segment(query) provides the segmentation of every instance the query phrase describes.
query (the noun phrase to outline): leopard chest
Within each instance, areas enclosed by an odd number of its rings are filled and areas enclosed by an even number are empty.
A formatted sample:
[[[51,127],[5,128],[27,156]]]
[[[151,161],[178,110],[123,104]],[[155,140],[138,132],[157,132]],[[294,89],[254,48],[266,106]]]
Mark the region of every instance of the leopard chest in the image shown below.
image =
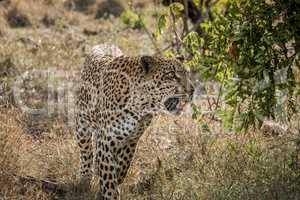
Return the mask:
[[[103,134],[108,137],[108,136],[113,138],[113,139],[119,143],[127,143],[127,142],[139,139],[144,132],[146,128],[150,125],[152,119],[152,115],[146,116],[139,116],[132,113],[134,112],[126,111],[122,112],[124,113],[115,114],[111,113],[101,117],[106,119],[99,120],[99,122],[98,126],[103,130],[102,133]]]

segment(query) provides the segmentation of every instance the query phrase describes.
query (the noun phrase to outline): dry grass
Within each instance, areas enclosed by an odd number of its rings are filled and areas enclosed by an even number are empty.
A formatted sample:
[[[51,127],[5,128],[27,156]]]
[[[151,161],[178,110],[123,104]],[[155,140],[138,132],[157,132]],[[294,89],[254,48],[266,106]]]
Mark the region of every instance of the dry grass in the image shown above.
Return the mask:
[[[146,135],[140,145],[137,157],[131,176],[137,173],[134,186],[124,186],[124,190],[127,195],[126,199],[295,199],[299,198],[300,193],[299,186],[299,168],[294,168],[292,163],[296,162],[295,157],[298,153],[293,139],[288,137],[278,138],[271,138],[263,137],[259,132],[255,133],[249,133],[245,135],[236,135],[216,134],[206,133],[199,129],[187,118],[181,117],[175,124],[171,124],[174,119],[169,118],[165,121],[158,120],[159,130],[155,135],[148,139]],[[163,138],[161,134],[166,134],[171,143],[164,148],[159,148],[163,145],[158,145],[151,140],[159,140]],[[149,171],[145,173],[144,164],[146,163]],[[150,128],[148,134],[153,134]],[[147,154],[147,159],[143,157]],[[139,170],[139,172],[133,172],[135,170]]]
[[[1,163],[0,172],[1,175],[0,182],[1,187],[0,192],[0,196],[5,199],[19,199],[23,197],[27,198],[36,199],[49,199],[50,196],[46,194],[37,186],[35,187],[19,181],[17,177],[19,175],[23,175],[23,168],[27,165],[24,161],[26,157],[25,149],[31,147],[27,137],[14,119],[17,113],[15,110],[7,111],[3,111],[1,108],[0,121],[0,159],[0,165]]]
[[[299,168],[296,164],[298,154],[293,137],[271,138],[264,137],[258,133],[239,135],[211,134],[203,131],[187,117],[174,118],[166,116],[162,116],[157,119],[145,134],[140,142],[135,159],[126,181],[122,186],[123,199],[230,199],[298,199],[300,193],[299,186],[300,182],[299,178],[300,172]],[[77,148],[67,127],[56,124],[46,136],[35,139],[25,133],[18,123],[19,110],[1,111],[1,163],[0,195],[9,199],[14,199],[21,196],[34,199],[54,199],[55,194],[44,193],[40,185],[29,184],[25,187],[19,184],[14,175],[29,176],[42,180],[52,180],[70,191],[63,197],[66,199],[80,199],[90,197],[94,194],[84,194],[76,192],[78,185],[76,173],[78,162],[78,153]],[[59,134],[59,129],[64,129],[64,135]]]
[[[64,76],[57,74],[50,79],[39,75],[27,77],[22,87],[25,91],[23,98],[33,107],[45,107],[48,93],[48,83],[58,86],[75,80],[76,73],[72,74],[80,69],[84,56],[92,45],[104,42],[111,42],[119,46],[129,55],[154,53],[154,49],[147,35],[143,31],[127,29],[117,17],[109,16],[105,19],[96,19],[98,1],[85,6],[86,10],[68,8],[64,2],[59,0],[28,1],[6,0],[0,2],[0,97],[6,101],[0,101],[0,199],[92,199],[94,193],[82,193],[77,177],[78,159],[78,150],[73,140],[72,131],[67,124],[67,117],[63,111],[49,115],[29,115],[22,113],[18,106],[10,96],[12,84],[18,74],[29,73],[33,70],[44,70],[61,71]],[[285,135],[281,137],[266,137],[258,131],[251,131],[245,134],[225,134],[220,123],[203,119],[202,124],[208,124],[205,128],[189,116],[175,118],[168,116],[159,116],[141,139],[134,161],[127,178],[121,189],[123,194],[122,199],[137,200],[152,199],[156,200],[241,199],[300,199],[299,141],[294,135]],[[42,184],[23,181],[18,176],[25,177],[29,176],[41,180],[54,181],[68,192],[62,196],[47,192]],[[126,5],[123,0],[124,6],[137,6],[145,12],[147,23],[154,24],[154,10],[152,1],[133,1],[133,5]],[[12,16],[25,15],[31,24],[27,28],[12,28],[7,17],[13,10]],[[299,117],[294,122],[299,125]]]

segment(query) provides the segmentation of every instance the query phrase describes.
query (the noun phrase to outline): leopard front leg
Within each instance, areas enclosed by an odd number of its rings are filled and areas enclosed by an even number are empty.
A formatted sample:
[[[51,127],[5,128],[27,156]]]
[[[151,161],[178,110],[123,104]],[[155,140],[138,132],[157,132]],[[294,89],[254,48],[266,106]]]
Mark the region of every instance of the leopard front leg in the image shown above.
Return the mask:
[[[96,152],[95,165],[97,173],[99,177],[99,184],[100,188],[97,195],[97,199],[100,200],[120,200],[120,196],[119,187],[117,176],[117,162],[115,157],[113,153],[113,149],[110,145],[109,141],[108,141],[106,136],[102,135],[97,139]]]
[[[139,138],[140,138],[147,128],[151,123],[153,116],[149,114],[145,116],[139,121],[138,125],[133,133],[128,138],[121,142],[124,144],[116,150],[116,156],[118,163],[117,173],[118,177],[118,182],[119,184],[123,183],[124,180],[127,174],[133,158]]]
[[[116,156],[118,161],[117,170],[118,183],[120,184],[123,183],[124,180],[128,172],[128,170],[130,166],[136,149],[137,141],[138,140],[134,140],[132,141],[123,147],[118,149],[116,153],[117,153]]]
[[[90,184],[93,173],[92,167],[93,165],[93,158],[92,137],[92,132],[88,125],[87,121],[84,119],[79,115],[76,119],[76,125],[75,136],[77,143],[79,147],[80,155],[80,170],[79,172],[81,177],[80,184],[84,190],[88,190],[90,188]]]

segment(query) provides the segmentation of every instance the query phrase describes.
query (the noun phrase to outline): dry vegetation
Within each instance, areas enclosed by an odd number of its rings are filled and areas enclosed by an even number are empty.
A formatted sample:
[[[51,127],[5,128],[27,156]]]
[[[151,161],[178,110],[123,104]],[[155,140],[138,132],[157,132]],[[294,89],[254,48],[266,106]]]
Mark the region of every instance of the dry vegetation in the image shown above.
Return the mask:
[[[65,82],[72,82],[83,61],[84,56],[92,45],[104,42],[111,42],[121,47],[127,55],[154,53],[154,49],[148,36],[143,31],[127,29],[118,18],[123,9],[129,6],[135,6],[147,14],[147,23],[155,24],[155,9],[152,1],[134,1],[128,6],[124,0],[116,8],[117,1],[106,2],[102,1],[61,0],[26,0],[0,0],[0,199],[92,199],[93,193],[83,193],[78,185],[77,168],[79,163],[77,153],[77,148],[73,140],[72,130],[67,123],[68,118],[65,110],[57,109],[49,115],[47,113],[31,114],[22,113],[12,93],[12,87],[17,75],[25,74],[25,81],[21,88],[22,97],[31,107],[38,108],[46,107],[45,100],[47,100],[49,77],[40,75],[28,75],[33,70],[44,70],[51,69],[62,72],[64,76],[60,77],[56,74],[50,81],[56,88],[52,91],[54,99],[58,99],[57,89]],[[204,118],[199,122],[192,120],[190,114],[179,117],[163,116],[156,119],[143,137],[139,145],[135,159],[128,176],[122,187],[122,199],[137,200],[151,199],[157,200],[236,199],[300,199],[299,139],[296,135],[266,136],[259,131],[251,131],[245,134],[225,133],[220,122]],[[299,128],[299,120],[295,119],[294,127]]]

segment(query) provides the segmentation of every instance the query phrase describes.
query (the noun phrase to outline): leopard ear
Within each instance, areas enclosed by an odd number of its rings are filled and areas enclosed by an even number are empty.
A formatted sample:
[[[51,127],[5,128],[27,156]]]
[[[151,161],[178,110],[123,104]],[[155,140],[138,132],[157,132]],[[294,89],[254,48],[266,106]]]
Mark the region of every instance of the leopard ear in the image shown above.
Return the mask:
[[[141,59],[141,64],[146,74],[149,74],[151,72],[157,61],[156,60],[153,56],[142,56]]]
[[[177,58],[176,59],[181,62],[181,63],[185,61],[185,60],[184,56],[180,55],[175,57]]]

